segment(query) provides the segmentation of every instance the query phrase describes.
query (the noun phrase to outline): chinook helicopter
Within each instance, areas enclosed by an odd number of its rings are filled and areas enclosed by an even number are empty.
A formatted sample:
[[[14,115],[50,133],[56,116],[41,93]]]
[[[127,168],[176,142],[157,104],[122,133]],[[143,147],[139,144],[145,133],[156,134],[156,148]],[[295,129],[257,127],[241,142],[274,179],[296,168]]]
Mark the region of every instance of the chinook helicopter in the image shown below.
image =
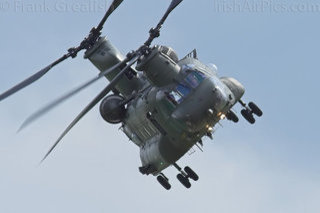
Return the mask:
[[[174,166],[179,172],[176,178],[187,188],[191,187],[190,180],[198,182],[199,176],[188,166],[183,169],[176,162],[196,145],[200,148],[203,136],[212,138],[214,126],[221,120],[225,118],[236,123],[239,119],[232,109],[236,103],[240,103],[243,108],[241,114],[251,124],[255,123],[255,116],[261,117],[263,113],[253,101],[247,104],[241,99],[245,91],[244,86],[234,78],[218,77],[216,67],[203,64],[198,60],[196,49],[180,60],[175,51],[169,47],[157,45],[150,46],[154,39],[160,36],[160,31],[169,14],[184,0],[172,0],[171,4],[157,26],[149,31],[149,38],[137,50],[129,52],[125,56],[105,37],[101,37],[101,32],[107,19],[119,6],[124,0],[114,0],[97,27],[92,28],[88,36],[76,47],[70,48],[66,54],[32,76],[0,95],[0,102],[6,98],[38,80],[56,65],[69,58],[75,58],[80,51],[85,50],[84,58],[93,63],[101,71],[98,75],[31,115],[22,125],[21,130],[55,107],[105,76],[110,82],[86,107],[71,123],[61,135],[44,157],[41,162],[45,160],[63,138],[80,120],[87,113],[100,102],[100,114],[105,121],[112,124],[121,124],[121,129],[133,143],[140,147],[140,156],[142,164],[138,169],[142,174],[156,176],[159,183],[168,191],[171,187],[168,178],[164,175],[163,170],[170,166]],[[108,95],[111,91],[114,94]]]

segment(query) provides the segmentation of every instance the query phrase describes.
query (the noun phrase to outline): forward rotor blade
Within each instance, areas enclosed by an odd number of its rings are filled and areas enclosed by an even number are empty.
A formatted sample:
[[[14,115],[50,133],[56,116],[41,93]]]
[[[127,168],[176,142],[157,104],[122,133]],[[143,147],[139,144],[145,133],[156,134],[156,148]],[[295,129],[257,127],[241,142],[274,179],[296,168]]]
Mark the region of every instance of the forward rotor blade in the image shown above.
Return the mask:
[[[100,22],[98,26],[97,25],[97,30],[100,31],[102,30],[103,26],[108,18],[119,6],[123,1],[124,0],[114,0],[112,4],[110,6],[108,10],[103,18]]]
[[[160,36],[160,30],[162,26],[168,17],[171,12],[184,0],[172,0],[172,1],[166,12],[161,19],[157,25],[156,28],[152,28],[149,33],[150,33],[148,40],[143,44],[148,47],[150,46],[152,42],[155,38]]]
[[[95,99],[89,103],[86,107],[72,122],[65,130],[57,140],[44,157],[41,162],[42,163],[50,154],[62,139],[81,119],[84,115],[85,115],[99,102],[111,91],[121,78],[128,69],[130,67],[137,61],[139,57],[137,55],[135,58],[131,60],[131,61],[126,67],[122,69],[110,83],[103,91],[101,91],[99,95],[95,97]]]
[[[164,15],[158,24],[157,27],[158,28],[160,29],[161,27],[162,26],[169,15],[183,0],[172,0],[172,1],[169,7]]]
[[[57,60],[51,64],[23,81],[0,95],[0,101],[4,100],[5,99],[13,94],[26,87],[38,80],[46,74],[52,68],[56,65],[60,63],[70,57],[71,55],[72,54],[68,53]]]
[[[97,76],[90,80],[79,86],[47,105],[36,112],[34,113],[25,120],[21,126],[18,131],[19,132],[26,127],[42,116],[50,111],[68,99],[77,94],[81,91],[94,83],[106,75],[118,68],[124,66],[128,61],[127,57],[126,59],[103,72],[102,72]]]

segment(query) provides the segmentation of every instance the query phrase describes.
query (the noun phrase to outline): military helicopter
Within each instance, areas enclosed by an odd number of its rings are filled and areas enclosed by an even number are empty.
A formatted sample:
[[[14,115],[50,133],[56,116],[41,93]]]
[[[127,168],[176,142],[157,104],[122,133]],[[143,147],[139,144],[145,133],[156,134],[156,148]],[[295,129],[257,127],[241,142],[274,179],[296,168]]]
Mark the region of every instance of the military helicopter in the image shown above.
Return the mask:
[[[236,123],[239,119],[232,109],[236,103],[240,103],[243,108],[241,114],[249,123],[255,124],[255,116],[261,117],[263,113],[255,103],[251,102],[247,104],[241,99],[245,91],[244,86],[234,78],[218,77],[216,67],[206,65],[198,60],[196,49],[180,60],[175,51],[169,47],[157,45],[150,46],[154,39],[160,36],[162,26],[170,14],[183,0],[173,0],[157,26],[149,31],[149,38],[137,50],[129,52],[125,56],[105,37],[101,37],[103,27],[109,16],[119,7],[123,0],[114,0],[97,27],[92,28],[88,36],[76,47],[70,48],[67,53],[46,67],[12,88],[0,95],[0,102],[6,98],[38,80],[55,66],[69,58],[75,58],[80,51],[85,50],[84,58],[89,60],[101,71],[98,75],[31,115],[22,125],[21,130],[61,103],[94,83],[105,76],[110,82],[86,107],[71,123],[61,135],[44,157],[41,162],[45,160],[63,138],[80,120],[87,113],[100,102],[100,114],[106,122],[113,124],[121,124],[121,130],[126,134],[128,138],[140,148],[140,156],[142,164],[138,169],[142,174],[156,176],[159,183],[168,191],[171,187],[168,178],[162,173],[168,166],[174,166],[179,172],[176,178],[187,188],[191,187],[190,180],[198,181],[199,176],[188,166],[183,169],[176,162],[196,144],[200,149],[203,137],[212,137],[214,126],[221,120],[225,118]],[[111,90],[113,94],[108,95]]]

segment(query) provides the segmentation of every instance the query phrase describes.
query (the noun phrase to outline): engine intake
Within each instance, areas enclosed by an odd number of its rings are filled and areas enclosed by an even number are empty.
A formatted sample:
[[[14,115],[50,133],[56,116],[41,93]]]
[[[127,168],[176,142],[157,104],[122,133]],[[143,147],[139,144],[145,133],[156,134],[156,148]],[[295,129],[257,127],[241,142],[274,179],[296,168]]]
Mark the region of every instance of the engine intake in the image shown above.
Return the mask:
[[[109,96],[108,96],[104,99],[103,100],[100,105],[100,113],[104,120],[108,122],[108,123],[115,124],[122,122],[125,117],[126,113],[126,110],[124,105],[121,105],[121,104],[124,100],[124,98],[120,96],[116,95],[111,95]]]

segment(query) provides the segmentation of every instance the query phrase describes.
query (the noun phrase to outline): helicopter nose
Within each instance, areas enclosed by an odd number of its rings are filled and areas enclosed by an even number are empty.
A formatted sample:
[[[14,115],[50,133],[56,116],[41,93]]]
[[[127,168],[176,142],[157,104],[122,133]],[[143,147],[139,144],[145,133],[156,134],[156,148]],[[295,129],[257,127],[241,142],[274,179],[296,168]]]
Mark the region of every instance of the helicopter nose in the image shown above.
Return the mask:
[[[223,110],[227,104],[228,102],[228,97],[226,92],[224,89],[224,85],[217,83],[216,79],[212,78],[211,80],[212,84],[212,88],[213,87],[210,94],[210,98],[212,101],[212,105],[215,110],[215,111],[219,112]]]
[[[184,123],[186,123],[189,128],[195,131],[200,129],[207,123],[208,115],[208,111],[215,111],[212,113],[217,114],[222,111],[228,103],[228,96],[224,90],[223,84],[219,84],[220,80],[208,78],[202,82],[200,86],[196,89],[191,98],[180,104],[178,108],[173,112],[172,117],[175,119],[179,120]]]

